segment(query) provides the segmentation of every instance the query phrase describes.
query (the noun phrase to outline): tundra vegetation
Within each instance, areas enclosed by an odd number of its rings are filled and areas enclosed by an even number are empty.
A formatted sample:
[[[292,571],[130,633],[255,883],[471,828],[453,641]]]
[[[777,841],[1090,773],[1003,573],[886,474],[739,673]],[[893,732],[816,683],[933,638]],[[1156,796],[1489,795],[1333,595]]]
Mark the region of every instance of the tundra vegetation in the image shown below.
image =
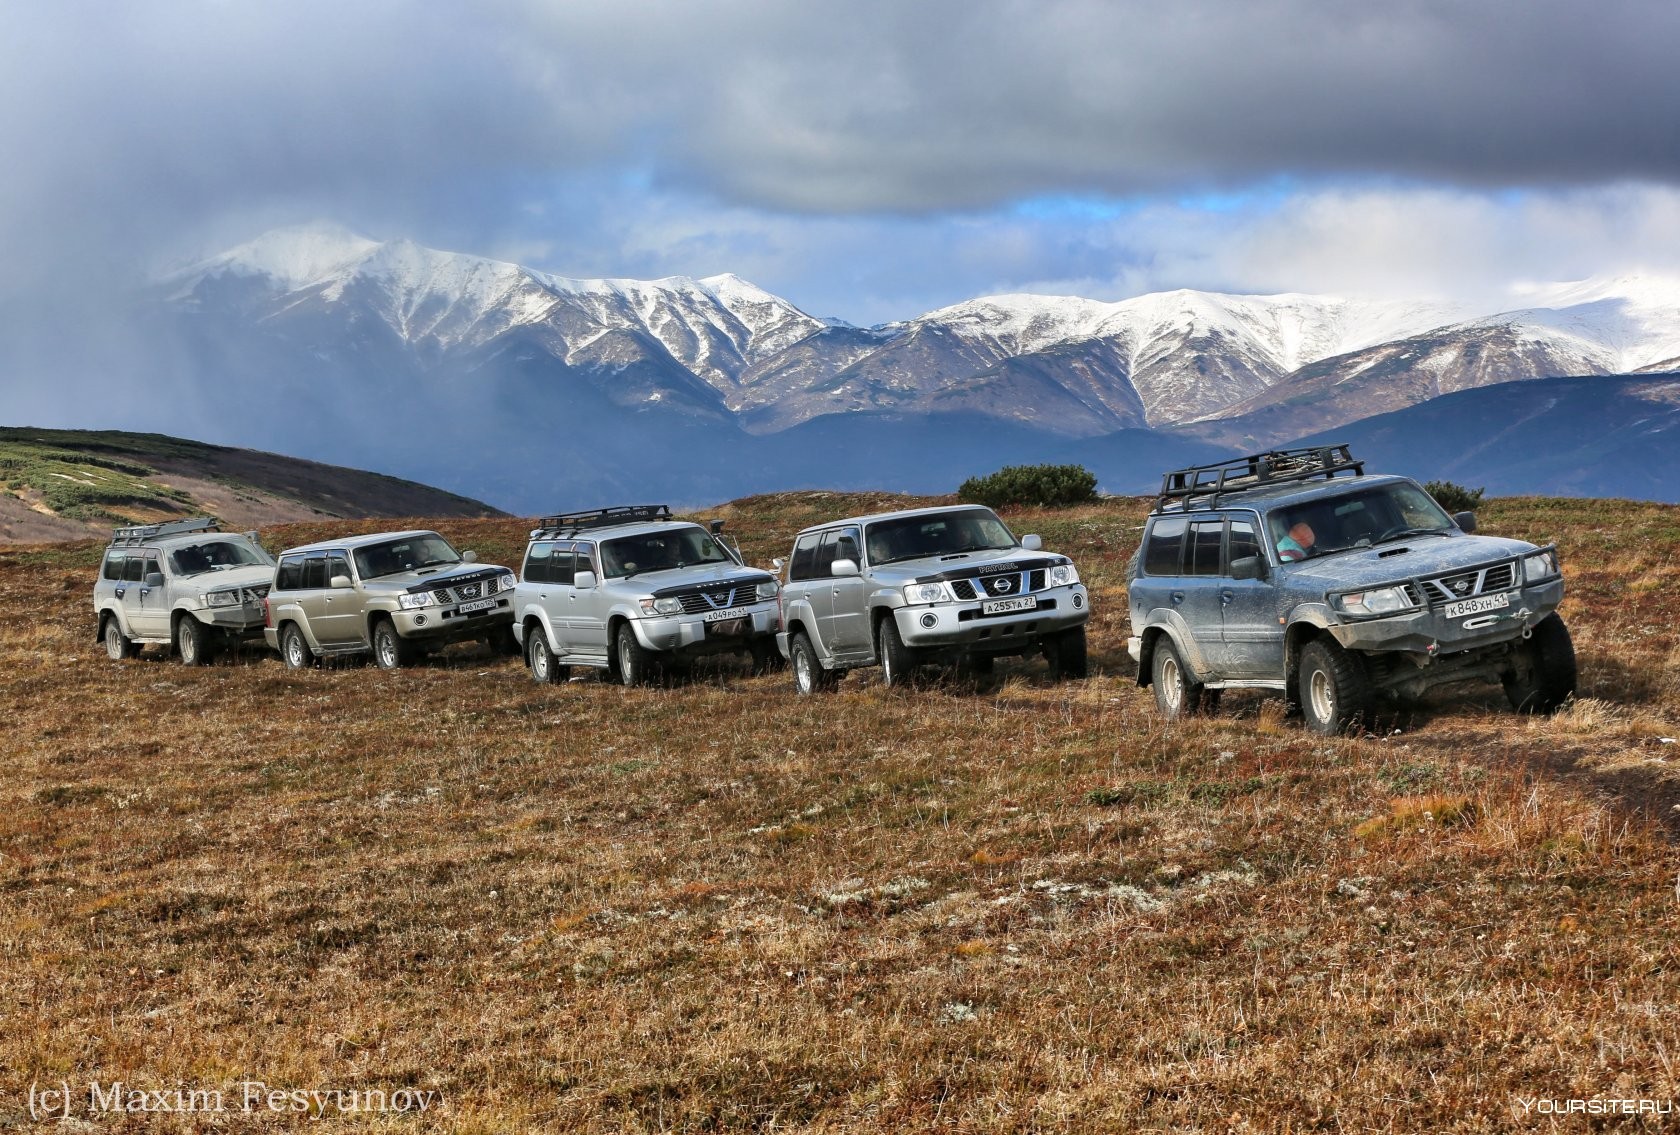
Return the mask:
[[[247,1079],[287,1088],[436,1090],[436,1122],[457,1131],[770,1129],[925,1130],[1533,1130],[1521,1100],[1680,1098],[1680,921],[1673,837],[1680,795],[1680,508],[1623,502],[1510,499],[1484,503],[1482,530],[1561,545],[1581,674],[1580,700],[1554,717],[1515,717],[1496,687],[1441,691],[1358,737],[1311,737],[1269,696],[1228,696],[1219,714],[1165,725],[1126,659],[1123,572],[1147,505],[1131,499],[1005,516],[1076,559],[1094,598],[1090,681],[1052,685],[1041,661],[891,691],[863,672],[826,698],[797,698],[788,677],[719,663],[641,690],[594,680],[539,687],[512,661],[463,645],[395,674],[364,666],[291,672],[256,650],[196,670],[150,658],[113,665],[94,646],[88,599],[100,547],[90,542],[0,553],[0,684],[8,714],[0,796],[0,1126],[26,1126],[26,1085],[120,1081],[137,1089],[226,1088]],[[901,497],[790,493],[719,507],[755,563],[786,553],[791,533],[819,519],[917,503]],[[491,561],[515,562],[527,521],[416,520]],[[272,549],[362,527],[334,520],[265,530]],[[139,1129],[151,1119],[106,1117],[99,1129]],[[214,1126],[201,1115],[171,1117],[169,1130]]]

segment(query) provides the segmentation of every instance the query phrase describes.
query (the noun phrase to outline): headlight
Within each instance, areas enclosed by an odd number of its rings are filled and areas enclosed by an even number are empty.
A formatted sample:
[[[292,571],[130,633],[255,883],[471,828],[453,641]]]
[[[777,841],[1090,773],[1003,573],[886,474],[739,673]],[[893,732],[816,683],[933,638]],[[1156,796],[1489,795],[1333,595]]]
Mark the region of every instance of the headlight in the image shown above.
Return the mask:
[[[655,598],[644,598],[640,600],[640,605],[645,614],[651,615],[655,614],[670,615],[682,613],[682,606],[680,600],[674,597]]]
[[[514,589],[517,583],[516,576],[510,572],[500,576],[498,580],[498,591],[508,591]]]
[[[1525,582],[1532,583],[1557,576],[1559,572],[1556,552],[1548,551],[1526,557],[1523,561],[1523,573]]]
[[[1076,568],[1072,563],[1054,566],[1049,570],[1049,586],[1054,587],[1071,585],[1079,582],[1079,576]]]
[[[904,588],[904,594],[907,604],[924,604],[954,601],[954,596],[946,582],[913,584]]]
[[[207,607],[225,607],[238,606],[240,602],[240,592],[236,589],[209,592],[203,597]]]
[[[424,608],[433,604],[433,598],[430,592],[422,592],[418,593],[405,593],[399,597],[399,604],[402,609],[410,610]]]
[[[1344,613],[1362,616],[1385,615],[1409,609],[1417,605],[1410,601],[1402,587],[1394,586],[1340,595],[1335,600],[1335,605]]]
[[[775,599],[779,593],[779,585],[774,581],[769,581],[758,584],[756,598],[761,601]]]

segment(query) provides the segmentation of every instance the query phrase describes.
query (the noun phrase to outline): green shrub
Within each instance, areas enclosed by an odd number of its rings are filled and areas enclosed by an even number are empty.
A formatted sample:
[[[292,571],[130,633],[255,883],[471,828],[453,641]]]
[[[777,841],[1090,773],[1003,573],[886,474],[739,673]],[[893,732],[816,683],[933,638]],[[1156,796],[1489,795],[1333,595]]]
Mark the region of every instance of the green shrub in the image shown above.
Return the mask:
[[[1089,502],[1095,500],[1096,476],[1080,465],[1046,465],[1032,466],[1007,466],[990,475],[969,478],[958,489],[959,499],[998,508],[1012,505],[1061,506]]]
[[[1474,511],[1482,501],[1485,489],[1479,487],[1473,490],[1449,481],[1429,481],[1424,487],[1442,508],[1450,514],[1462,511]]]

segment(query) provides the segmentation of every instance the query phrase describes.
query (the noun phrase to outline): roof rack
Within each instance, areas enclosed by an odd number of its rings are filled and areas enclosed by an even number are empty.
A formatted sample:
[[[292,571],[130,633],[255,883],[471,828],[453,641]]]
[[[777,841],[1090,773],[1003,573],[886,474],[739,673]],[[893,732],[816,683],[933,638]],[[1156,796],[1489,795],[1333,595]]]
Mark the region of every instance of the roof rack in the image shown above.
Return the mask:
[[[212,516],[117,528],[113,530],[112,546],[133,546],[162,537],[200,532],[220,531],[220,521]]]
[[[1267,452],[1202,466],[1195,466],[1165,474],[1154,511],[1165,511],[1170,502],[1177,502],[1182,510],[1199,498],[1211,497],[1210,507],[1217,507],[1219,495],[1262,487],[1321,478],[1330,479],[1339,473],[1351,471],[1355,476],[1363,475],[1363,462],[1354,460],[1347,443]]]
[[[563,533],[574,533],[589,529],[639,522],[673,520],[668,504],[621,506],[545,516],[540,519],[538,528],[532,534],[557,535]]]

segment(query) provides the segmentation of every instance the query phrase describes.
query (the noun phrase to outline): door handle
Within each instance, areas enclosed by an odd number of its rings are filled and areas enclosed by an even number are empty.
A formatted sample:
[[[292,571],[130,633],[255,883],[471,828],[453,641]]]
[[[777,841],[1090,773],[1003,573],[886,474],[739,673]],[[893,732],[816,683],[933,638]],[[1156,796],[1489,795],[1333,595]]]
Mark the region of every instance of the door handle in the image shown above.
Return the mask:
[[[1185,593],[1181,591],[1175,591],[1170,593],[1170,599],[1173,604],[1179,604],[1183,602],[1185,598]]]
[[[1224,590],[1220,592],[1221,598],[1223,604],[1228,604],[1234,601],[1235,597],[1235,592],[1231,590]]]
[[[116,589],[114,593],[116,598],[121,599],[125,596],[126,589]]]

